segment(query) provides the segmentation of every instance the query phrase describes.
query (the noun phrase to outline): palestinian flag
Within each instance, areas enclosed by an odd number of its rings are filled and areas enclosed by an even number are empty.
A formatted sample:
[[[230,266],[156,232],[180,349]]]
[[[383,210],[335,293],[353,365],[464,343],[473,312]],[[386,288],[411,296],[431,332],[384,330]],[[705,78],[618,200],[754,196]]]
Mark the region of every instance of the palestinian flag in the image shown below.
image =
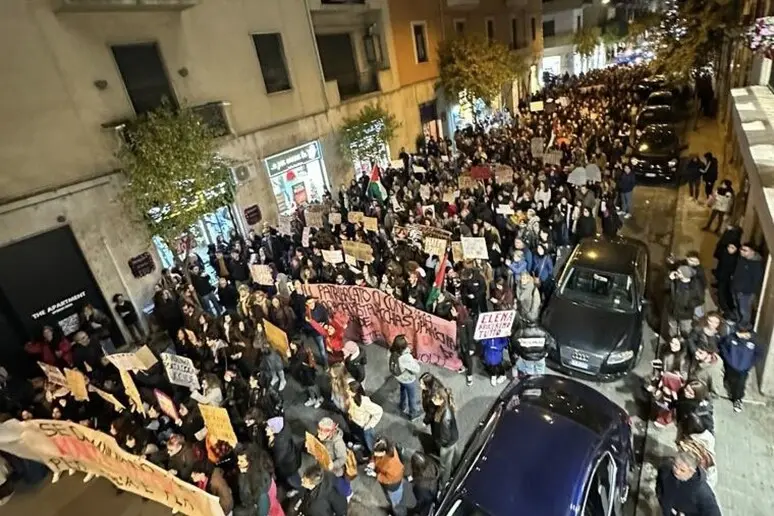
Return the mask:
[[[436,300],[443,289],[446,270],[447,258],[448,253],[444,253],[439,265],[434,283],[432,289],[431,289],[426,302],[426,307],[430,307]]]
[[[372,198],[382,203],[387,199],[387,192],[382,183],[381,182],[378,165],[374,164],[371,173],[368,188],[368,195]]]

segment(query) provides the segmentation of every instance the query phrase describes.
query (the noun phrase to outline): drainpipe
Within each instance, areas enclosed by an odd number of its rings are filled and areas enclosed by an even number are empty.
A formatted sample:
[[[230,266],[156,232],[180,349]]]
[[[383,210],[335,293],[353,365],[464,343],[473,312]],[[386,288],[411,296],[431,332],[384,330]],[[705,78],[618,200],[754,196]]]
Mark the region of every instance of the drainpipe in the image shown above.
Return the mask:
[[[331,108],[327,97],[327,92],[323,69],[321,63],[319,49],[316,40],[312,18],[308,0],[304,0],[304,3],[308,25],[312,38],[319,75],[319,78],[326,110],[327,111]]]
[[[446,37],[444,13],[444,4],[446,0],[439,0],[439,12],[440,16],[441,34],[441,41],[444,41]]]

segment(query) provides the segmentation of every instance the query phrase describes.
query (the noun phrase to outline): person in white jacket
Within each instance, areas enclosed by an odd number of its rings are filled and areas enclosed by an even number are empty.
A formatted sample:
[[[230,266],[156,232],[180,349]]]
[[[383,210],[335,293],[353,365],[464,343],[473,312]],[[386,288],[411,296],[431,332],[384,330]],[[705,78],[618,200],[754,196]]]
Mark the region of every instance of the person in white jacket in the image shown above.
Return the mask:
[[[723,225],[724,218],[732,211],[734,196],[734,192],[731,181],[726,178],[710,199],[709,203],[712,209],[710,217],[703,229],[705,231],[711,231],[712,222],[717,218],[717,226],[714,231],[717,235]]]
[[[374,429],[381,419],[383,415],[383,408],[366,396],[360,383],[352,379],[348,384],[349,396],[347,412],[351,424],[351,429],[358,431],[362,440],[364,447],[365,456],[370,457],[373,452],[373,448],[376,438]]]

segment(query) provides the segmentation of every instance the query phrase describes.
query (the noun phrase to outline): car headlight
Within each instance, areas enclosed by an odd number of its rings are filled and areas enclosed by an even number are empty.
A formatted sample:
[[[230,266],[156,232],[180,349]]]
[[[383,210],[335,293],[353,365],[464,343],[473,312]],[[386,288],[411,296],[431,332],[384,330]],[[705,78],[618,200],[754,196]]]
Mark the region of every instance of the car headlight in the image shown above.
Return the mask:
[[[671,168],[675,168],[677,165],[678,164],[678,160],[677,159],[673,159],[668,162],[668,166]]]
[[[638,165],[640,161],[640,160],[634,157],[632,157],[631,160],[631,164],[634,165]]]
[[[611,365],[623,363],[630,361],[634,356],[634,350],[628,350],[626,351],[615,351],[610,354],[607,360],[607,364]]]

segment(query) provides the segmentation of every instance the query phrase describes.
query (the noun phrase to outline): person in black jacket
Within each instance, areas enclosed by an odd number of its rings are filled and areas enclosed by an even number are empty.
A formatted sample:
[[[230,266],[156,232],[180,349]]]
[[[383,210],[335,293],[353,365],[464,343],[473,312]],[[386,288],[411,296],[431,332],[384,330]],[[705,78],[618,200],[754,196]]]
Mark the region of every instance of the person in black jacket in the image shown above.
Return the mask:
[[[709,200],[713,193],[715,184],[718,178],[718,161],[711,152],[704,153],[704,167],[701,172],[703,180],[705,184],[705,195],[707,200]]]
[[[699,188],[702,178],[702,173],[703,167],[698,155],[693,155],[686,164],[684,177],[686,182],[689,184],[689,194],[691,199],[698,202],[699,194]]]
[[[680,265],[677,269],[669,273],[667,280],[667,287],[670,293],[669,300],[670,311],[669,316],[669,336],[686,335],[691,332],[696,309],[704,303],[705,293],[698,288],[698,283],[692,280],[695,273],[693,268],[686,265]]]
[[[457,443],[459,435],[452,397],[448,389],[441,387],[436,387],[433,391],[431,397],[431,413],[429,418],[429,424],[434,443],[438,449],[440,461],[441,472],[440,476],[442,485],[450,476],[458,459]]]
[[[337,479],[332,473],[323,470],[319,464],[316,463],[305,470],[300,483],[308,491],[297,505],[298,513],[304,516],[346,516],[348,508],[347,500],[336,487]]]
[[[411,458],[411,468],[412,476],[411,483],[416,503],[409,513],[413,516],[426,516],[429,512],[435,500],[439,487],[440,468],[438,462],[430,456],[420,452],[415,452]]]
[[[278,480],[291,489],[286,495],[292,498],[301,487],[301,479],[298,472],[302,458],[300,449],[294,440],[290,430],[286,425],[283,416],[277,416],[266,421],[266,431],[268,447],[272,457],[276,476]]]
[[[757,253],[751,243],[746,243],[741,246],[739,253],[739,258],[735,269],[731,286],[738,313],[739,321],[739,325],[752,325],[753,309],[754,300],[758,293],[763,282],[764,266],[761,255]]]
[[[348,341],[344,343],[343,351],[345,367],[347,371],[354,380],[361,384],[364,383],[366,372],[367,357],[365,353],[355,341]]]
[[[237,307],[239,296],[236,288],[226,277],[219,277],[218,282],[217,294],[220,304],[224,310],[233,313],[237,313]]]
[[[198,265],[191,267],[191,275],[190,277],[191,283],[203,307],[210,313],[215,316],[219,315],[222,310],[221,306],[215,294],[215,290],[211,283],[208,275],[202,271]]]
[[[511,343],[514,355],[516,355],[515,365],[512,376],[520,378],[524,376],[545,374],[545,359],[549,345],[554,341],[553,337],[541,326],[535,321],[528,321],[512,334]]]
[[[113,297],[115,311],[121,318],[129,333],[136,343],[142,342],[145,338],[145,334],[141,324],[140,325],[138,315],[132,303],[126,300],[121,293],[116,293]]]
[[[721,512],[712,489],[706,482],[706,475],[699,465],[699,459],[695,454],[685,451],[678,451],[672,462],[659,467],[656,484],[656,493],[663,516],[671,516],[677,514],[688,516],[721,516]]]

